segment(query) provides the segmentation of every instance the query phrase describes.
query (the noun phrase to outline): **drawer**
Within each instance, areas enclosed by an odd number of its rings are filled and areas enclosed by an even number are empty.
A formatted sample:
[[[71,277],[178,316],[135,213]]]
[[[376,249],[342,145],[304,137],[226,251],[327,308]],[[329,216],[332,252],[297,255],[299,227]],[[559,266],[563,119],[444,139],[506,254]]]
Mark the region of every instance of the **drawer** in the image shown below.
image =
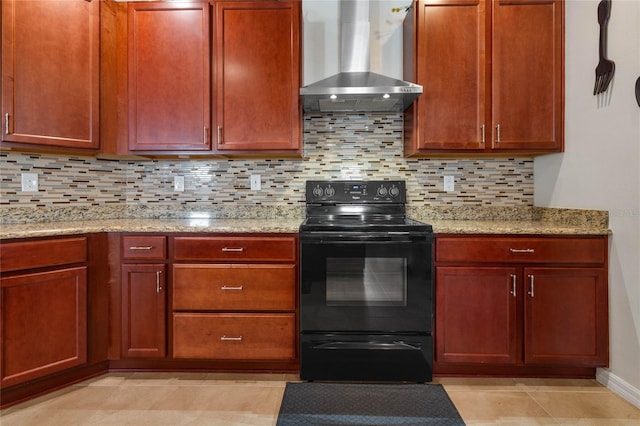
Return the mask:
[[[208,359],[267,360],[292,360],[295,356],[295,314],[216,314],[194,313],[173,313],[173,358]]]
[[[223,261],[296,261],[296,241],[294,237],[242,237],[225,236],[221,237],[174,237],[174,258],[178,261],[200,260]]]
[[[5,272],[17,270],[46,267],[78,263],[83,263],[87,261],[87,241],[86,237],[75,237],[69,238],[50,239],[33,241],[25,241],[5,243],[1,244],[0,255],[0,271]]]
[[[206,265],[178,264],[173,267],[173,310],[295,310],[295,265],[272,265],[212,264]]]
[[[436,262],[454,262],[459,263],[470,262],[493,263],[499,262],[516,263],[568,263],[605,264],[607,257],[607,248],[606,237],[586,237],[582,238],[570,237],[565,238],[561,237],[455,237],[436,237]]]
[[[126,235],[122,237],[122,258],[125,260],[140,260],[149,259],[160,260],[166,258],[166,236]]]

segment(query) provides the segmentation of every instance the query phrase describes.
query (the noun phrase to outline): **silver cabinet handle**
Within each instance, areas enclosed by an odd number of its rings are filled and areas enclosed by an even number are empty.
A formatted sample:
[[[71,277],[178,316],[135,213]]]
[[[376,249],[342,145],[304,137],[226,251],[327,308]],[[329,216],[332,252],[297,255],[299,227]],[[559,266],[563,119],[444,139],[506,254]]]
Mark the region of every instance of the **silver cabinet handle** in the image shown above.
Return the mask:
[[[534,296],[534,288],[535,280],[534,275],[528,275],[528,277],[530,281],[530,291],[527,293],[533,298]]]
[[[501,141],[500,128],[500,124],[499,124],[495,126],[496,130],[496,143],[500,143]]]
[[[242,341],[243,339],[243,337],[242,336],[236,337],[227,337],[226,335],[222,335],[220,339],[222,341]]]
[[[223,127],[219,126],[217,128],[217,143],[220,145],[224,143],[223,141],[222,134],[222,128]]]
[[[208,131],[207,127],[204,127],[203,130],[203,141],[204,145],[207,145],[208,143]]]
[[[511,248],[509,249],[511,253],[534,253],[535,251],[535,250],[530,248],[524,249],[517,249]]]
[[[480,126],[481,130],[481,143],[484,144],[485,142],[485,124],[483,124]]]
[[[160,275],[162,274],[162,271],[157,271],[156,274],[156,292],[159,293],[163,290],[160,279]]]
[[[512,289],[510,293],[511,295],[515,297],[516,295],[516,291],[517,277],[515,274],[511,274],[510,276],[512,280]]]
[[[128,248],[131,250],[149,250],[153,249],[153,246],[132,246]]]
[[[244,250],[244,248],[240,247],[239,248],[229,247],[224,247],[220,250],[222,250],[222,252],[243,252]]]
[[[9,129],[9,117],[10,117],[9,113],[5,113],[5,134],[8,135],[10,134]]]
[[[221,290],[226,291],[241,291],[243,290],[243,286],[227,286],[225,285],[221,287]]]

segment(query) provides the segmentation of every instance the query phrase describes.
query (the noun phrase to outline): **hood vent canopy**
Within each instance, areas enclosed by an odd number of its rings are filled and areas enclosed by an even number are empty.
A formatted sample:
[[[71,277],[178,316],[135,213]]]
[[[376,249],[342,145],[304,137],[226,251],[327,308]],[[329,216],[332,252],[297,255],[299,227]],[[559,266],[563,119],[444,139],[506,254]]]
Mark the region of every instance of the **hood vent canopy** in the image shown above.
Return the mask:
[[[422,92],[422,86],[371,72],[370,67],[370,45],[369,0],[340,0],[341,32],[341,62],[340,73],[301,88],[300,93],[305,112],[401,112],[408,108]]]

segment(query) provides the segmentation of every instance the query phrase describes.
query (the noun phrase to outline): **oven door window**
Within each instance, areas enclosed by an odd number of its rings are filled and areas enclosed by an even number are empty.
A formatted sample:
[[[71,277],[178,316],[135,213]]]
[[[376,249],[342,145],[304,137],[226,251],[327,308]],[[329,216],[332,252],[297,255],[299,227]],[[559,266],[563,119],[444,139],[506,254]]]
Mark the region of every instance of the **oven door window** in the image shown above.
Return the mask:
[[[407,265],[406,258],[373,257],[326,257],[326,306],[406,306],[407,288]]]
[[[393,331],[422,332],[431,328],[432,296],[431,244],[426,241],[396,241],[374,242],[350,241],[311,241],[301,239],[301,285],[300,298],[301,330],[334,332],[341,331]]]

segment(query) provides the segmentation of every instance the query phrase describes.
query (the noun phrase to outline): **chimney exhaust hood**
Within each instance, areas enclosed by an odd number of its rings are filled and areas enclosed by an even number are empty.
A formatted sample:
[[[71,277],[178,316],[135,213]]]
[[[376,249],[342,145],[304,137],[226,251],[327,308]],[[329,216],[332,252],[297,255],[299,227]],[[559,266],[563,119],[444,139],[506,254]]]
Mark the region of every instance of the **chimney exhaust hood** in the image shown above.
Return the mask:
[[[340,73],[301,88],[300,93],[305,112],[401,112],[407,109],[422,92],[422,86],[371,72],[370,67],[370,43],[369,0],[340,0],[341,42],[341,54]]]

